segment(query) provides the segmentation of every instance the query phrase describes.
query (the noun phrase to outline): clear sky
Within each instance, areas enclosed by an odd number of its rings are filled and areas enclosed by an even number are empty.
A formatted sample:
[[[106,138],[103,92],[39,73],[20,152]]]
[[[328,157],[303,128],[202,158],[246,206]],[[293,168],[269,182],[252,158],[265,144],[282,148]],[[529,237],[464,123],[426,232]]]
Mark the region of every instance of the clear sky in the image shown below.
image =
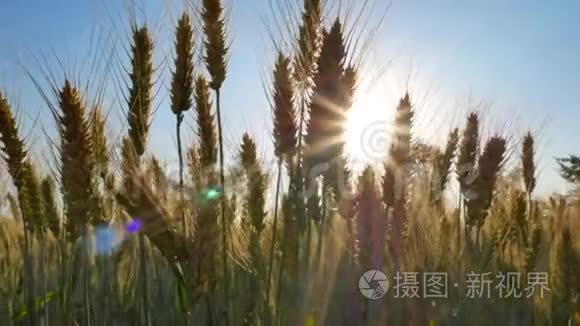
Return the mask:
[[[357,110],[369,110],[367,116],[387,120],[398,98],[407,87],[418,103],[417,133],[429,140],[441,141],[450,126],[459,124],[468,108],[467,99],[492,103],[485,126],[488,132],[501,132],[511,137],[515,143],[527,128],[541,135],[539,147],[541,176],[539,188],[542,193],[547,193],[564,187],[557,173],[553,157],[580,152],[579,122],[580,114],[580,3],[576,1],[434,1],[394,0],[375,38],[372,48],[366,52],[363,74],[365,89],[376,100],[366,101]],[[41,64],[33,57],[62,57],[65,65],[74,63],[82,70],[82,53],[90,53],[90,34],[95,31],[113,33],[119,47],[126,46],[129,39],[129,26],[122,21],[128,16],[128,1],[114,0],[22,0],[0,2],[0,86],[19,107],[23,128],[30,127],[38,140],[43,137],[40,127],[52,128],[53,124],[46,108],[21,66],[36,72]],[[243,131],[249,131],[258,141],[265,156],[271,156],[270,115],[262,81],[269,78],[271,64],[275,56],[265,21],[272,21],[271,4],[282,0],[234,0],[231,6],[230,27],[231,55],[224,93],[224,118],[226,143],[233,155]],[[171,30],[179,11],[168,0],[150,1],[137,16],[148,21],[155,33],[158,46],[155,60],[161,71],[171,67],[171,62],[164,63],[163,58],[171,53]],[[174,118],[167,105],[166,91],[168,84],[163,76],[157,85],[161,90],[150,138],[150,151],[171,164],[175,163]],[[108,108],[113,130],[121,124],[122,106],[110,99]],[[366,18],[373,23],[386,9],[386,1],[377,0],[378,5]],[[43,140],[35,142],[36,152],[43,152]],[[120,49],[117,56],[124,62],[126,54]],[[193,126],[193,116],[189,114],[187,125]]]

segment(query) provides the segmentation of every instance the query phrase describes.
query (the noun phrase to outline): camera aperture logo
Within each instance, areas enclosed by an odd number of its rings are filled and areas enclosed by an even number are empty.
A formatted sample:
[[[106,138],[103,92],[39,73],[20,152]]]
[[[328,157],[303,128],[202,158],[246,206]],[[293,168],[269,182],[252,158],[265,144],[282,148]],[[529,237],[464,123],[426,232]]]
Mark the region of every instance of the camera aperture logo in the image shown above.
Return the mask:
[[[376,270],[369,270],[363,274],[359,280],[359,288],[361,292],[366,298],[374,300],[382,298],[386,293],[389,287],[389,282],[386,275],[380,271]]]

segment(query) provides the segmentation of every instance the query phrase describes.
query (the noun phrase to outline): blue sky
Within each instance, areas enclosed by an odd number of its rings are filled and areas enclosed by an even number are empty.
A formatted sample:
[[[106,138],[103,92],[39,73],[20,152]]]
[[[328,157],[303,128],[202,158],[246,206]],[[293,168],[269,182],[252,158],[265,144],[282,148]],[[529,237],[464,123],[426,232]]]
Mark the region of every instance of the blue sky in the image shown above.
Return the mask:
[[[580,141],[577,127],[580,120],[580,26],[580,4],[574,1],[559,1],[557,6],[544,1],[434,1],[394,0],[364,60],[363,79],[374,80],[370,76],[380,70],[380,80],[367,87],[381,100],[369,101],[357,110],[377,119],[387,119],[398,97],[407,87],[418,102],[418,135],[433,141],[441,141],[449,128],[460,123],[467,109],[467,99],[492,103],[485,126],[490,132],[500,132],[512,138],[515,144],[527,127],[541,134],[538,151],[542,156],[539,162],[542,171],[539,188],[542,193],[563,189],[564,185],[558,176],[553,157],[580,152]],[[32,59],[41,55],[52,58],[52,51],[66,63],[82,69],[82,55],[89,52],[89,38],[93,31],[113,33],[119,47],[127,44],[129,27],[121,19],[128,16],[128,1],[100,0],[0,1],[0,86],[19,107],[22,127],[34,128],[35,152],[40,153],[45,148],[39,126],[52,128],[53,124],[46,108],[21,66],[37,73],[39,64]],[[257,139],[265,157],[271,156],[270,114],[263,88],[263,80],[268,77],[275,54],[267,32],[265,21],[272,21],[269,4],[275,0],[236,0],[231,4],[230,30],[231,52],[227,81],[224,86],[224,118],[226,142],[232,155],[244,131],[248,131]],[[146,20],[155,32],[158,46],[156,60],[161,70],[171,67],[161,60],[172,50],[170,33],[178,11],[168,0],[150,1],[137,15],[141,21]],[[163,94],[157,101],[159,107],[154,118],[150,140],[150,151],[168,162],[175,162],[174,121]],[[121,124],[123,106],[109,98],[108,106],[113,131]],[[374,22],[387,7],[379,1],[377,7],[367,18]],[[168,84],[162,77],[158,85],[164,95]],[[193,126],[193,116],[189,114],[187,125]],[[119,50],[119,57],[124,58],[125,54]],[[34,124],[38,115],[40,123]]]

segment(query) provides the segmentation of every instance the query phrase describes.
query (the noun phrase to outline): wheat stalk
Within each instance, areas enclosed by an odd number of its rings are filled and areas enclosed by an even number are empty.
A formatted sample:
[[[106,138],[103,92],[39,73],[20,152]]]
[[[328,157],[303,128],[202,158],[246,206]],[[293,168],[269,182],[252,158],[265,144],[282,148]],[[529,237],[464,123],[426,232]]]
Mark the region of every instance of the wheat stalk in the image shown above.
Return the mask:
[[[93,154],[96,169],[103,182],[109,174],[108,167],[110,161],[109,146],[106,134],[106,120],[102,112],[98,107],[94,107],[90,113],[89,125],[90,131],[90,136],[92,144]]]
[[[190,146],[186,154],[188,171],[190,176],[193,183],[193,191],[200,192],[202,184],[202,168],[199,157],[199,152],[198,148],[194,146]]]
[[[310,221],[320,225],[318,232],[319,236],[315,261],[319,262],[322,249],[326,219],[327,198],[330,194],[329,189],[333,183],[332,174],[339,171],[336,165],[342,161],[343,142],[340,137],[342,131],[344,119],[344,112],[340,106],[341,94],[341,83],[344,72],[344,63],[346,56],[346,49],[341,22],[337,17],[328,32],[323,32],[323,41],[317,65],[318,69],[314,77],[314,85],[310,109],[310,118],[307,125],[307,133],[305,138],[306,146],[304,156],[303,168],[306,174],[305,183],[311,187],[316,185],[316,179],[321,172],[314,169],[320,164],[329,164],[330,168],[326,172],[323,180],[321,198],[316,195],[311,195],[308,199],[307,249],[309,246],[311,233],[310,228]],[[305,257],[309,256],[308,250]]]
[[[551,280],[551,288],[553,292],[551,312],[551,321],[556,324],[565,325],[571,317],[572,307],[572,298],[577,287],[578,278],[577,273],[576,260],[573,247],[572,236],[569,226],[566,225],[562,228],[560,236],[553,247],[551,257],[551,268],[550,272]]]
[[[320,0],[303,0],[302,20],[300,25],[296,42],[296,53],[293,60],[293,75],[297,88],[296,96],[299,96],[299,119],[298,146],[299,164],[301,160],[303,137],[303,130],[308,109],[309,93],[314,85],[313,78],[317,70],[317,63],[323,41],[322,28],[322,6]]]
[[[344,71],[339,81],[336,100],[338,113],[335,119],[332,123],[337,125],[336,131],[338,136],[334,137],[339,137],[345,132],[346,116],[352,105],[355,91],[356,91],[358,75],[356,66],[351,65],[344,69]],[[344,141],[338,141],[338,153],[331,163],[330,167],[324,176],[324,181],[330,192],[333,194],[335,201],[340,202],[342,199],[344,191],[349,191],[348,189],[350,172],[346,164],[346,159],[344,153]]]
[[[34,281],[33,266],[29,250],[31,242],[30,236],[34,226],[34,213],[29,202],[30,198],[28,193],[27,184],[27,168],[26,155],[24,141],[19,138],[15,119],[13,115],[9,104],[0,91],[0,139],[4,146],[1,150],[6,154],[3,158],[7,165],[10,174],[16,187],[23,221],[24,245],[23,251],[24,257],[24,277],[26,281],[26,300],[28,307],[33,310],[30,316],[30,324],[36,324],[36,319]]]
[[[130,79],[131,83],[129,91],[128,108],[128,117],[127,115],[129,129],[128,134],[133,146],[138,159],[144,154],[146,146],[147,137],[150,125],[149,121],[151,112],[152,86],[153,74],[152,59],[153,43],[147,27],[144,26],[140,28],[134,28],[133,33],[133,43],[131,47],[131,66]]]
[[[133,42],[131,48],[131,65],[127,120],[128,120],[128,135],[126,147],[131,147],[131,159],[137,171],[140,167],[140,160],[145,151],[150,124],[151,107],[152,97],[153,73],[152,59],[153,43],[147,26],[138,27],[133,27]],[[147,269],[145,265],[145,240],[143,234],[139,234],[141,290],[143,291],[142,296],[143,321],[148,325],[150,318],[149,313],[148,294],[146,285],[148,280]],[[125,177],[134,177],[134,174],[127,174],[126,172]],[[129,149],[125,147],[125,152],[129,153]]]
[[[184,112],[188,111],[192,105],[193,81],[193,31],[190,20],[189,15],[184,12],[178,22],[175,33],[175,49],[176,53],[175,60],[175,69],[173,73],[171,87],[171,109],[176,117],[176,134],[178,151],[179,169],[179,182],[180,200],[182,227],[185,233],[189,235],[189,229],[183,205],[184,188],[183,171],[183,160],[181,136],[181,127],[184,117]]]
[[[224,153],[220,98],[222,85],[226,77],[226,58],[228,50],[226,46],[225,23],[223,16],[223,7],[220,0],[203,0],[202,4],[203,8],[201,13],[205,38],[205,58],[206,67],[211,77],[210,86],[215,92],[216,98],[216,104],[219,148],[220,158],[220,180],[222,191],[225,193]],[[224,293],[226,300],[224,312],[225,325],[229,325],[229,310],[230,306],[229,299],[229,278],[227,262],[227,256],[228,242],[227,238],[228,228],[225,217],[225,197],[221,196],[221,207],[222,239],[222,257],[224,284]]]
[[[462,214],[465,222],[467,217],[465,205],[463,205],[463,209],[461,209],[461,205],[465,203],[462,200],[463,195],[467,194],[467,189],[473,181],[476,170],[476,164],[479,148],[479,117],[475,112],[468,115],[465,127],[462,133],[461,142],[460,142],[456,168],[457,179],[460,187],[459,198],[460,213],[456,222],[458,226],[457,241],[461,244],[461,234],[466,232],[467,226],[466,222],[464,228],[460,227]]]
[[[217,258],[219,246],[219,226],[216,217],[218,213],[217,205],[212,198],[201,197],[200,200],[195,202],[193,209],[195,211],[196,219],[195,235],[193,239],[192,249],[193,285],[193,299],[197,300],[203,296],[209,303],[209,291],[214,288],[217,278]],[[189,170],[194,182],[194,190],[199,193],[204,194],[204,190],[217,182],[215,172],[202,164],[200,157],[202,151],[193,146],[187,152]],[[215,142],[214,144],[214,154],[215,152]]]
[[[149,159],[147,169],[151,178],[152,182],[152,186],[154,187],[156,193],[162,200],[167,201],[168,197],[167,195],[169,190],[169,182],[161,164],[156,157],[153,156]]]
[[[521,160],[522,174],[524,182],[525,189],[530,197],[533,192],[536,185],[536,180],[535,176],[536,170],[534,159],[535,153],[534,142],[534,138],[530,132],[528,132],[523,139],[521,156]]]
[[[242,142],[240,146],[240,162],[245,172],[247,184],[247,197],[246,201],[247,221],[249,227],[259,236],[264,228],[264,220],[266,215],[264,210],[265,190],[265,176],[261,170],[261,167],[257,155],[257,146],[253,139],[246,133],[242,137]]]
[[[282,163],[286,160],[289,170],[293,171],[293,159],[296,149],[296,129],[293,102],[293,86],[290,73],[290,59],[279,53],[273,74],[274,79],[273,84],[273,105],[274,127],[273,131],[274,141],[274,153],[278,160],[278,171],[276,183],[273,228],[272,227],[273,236],[270,246],[270,250],[266,293],[269,299],[274,257],[274,249],[276,241],[278,218],[278,208],[281,182],[282,172]],[[285,243],[283,243],[282,250],[284,250]],[[278,276],[281,277],[282,268]],[[292,172],[290,172],[292,178]]]
[[[61,158],[61,180],[64,204],[67,220],[67,230],[72,240],[82,231],[87,224],[92,222],[99,223],[101,217],[98,210],[99,199],[94,186],[93,174],[95,165],[89,124],[85,116],[85,104],[78,90],[67,79],[59,94],[59,103],[60,113],[56,117],[59,126],[61,142],[60,154]]]
[[[296,44],[296,54],[293,61],[294,78],[297,82],[297,86],[300,92],[307,92],[312,86],[312,78],[316,71],[316,64],[322,42],[321,26],[322,24],[322,8],[321,1],[317,0],[303,0],[302,20],[299,29]],[[304,110],[300,110],[301,120],[303,122],[302,115]],[[308,94],[300,94],[303,96]]]
[[[446,145],[444,152],[437,155],[434,166],[435,172],[431,192],[431,199],[435,205],[440,208],[443,201],[444,194],[449,178],[453,161],[459,140],[459,131],[457,128],[449,133]]]
[[[303,161],[304,149],[303,145],[305,140],[304,129],[307,128],[305,119],[309,114],[309,102],[312,88],[314,85],[313,77],[316,72],[318,58],[322,44],[322,5],[320,0],[303,0],[302,20],[299,29],[296,42],[296,53],[293,59],[293,76],[296,83],[297,91],[295,95],[299,104],[298,125],[297,141],[298,139],[296,176],[291,181],[295,194],[292,196],[296,199],[295,211],[297,222],[302,232],[306,229],[310,235],[310,217],[307,218],[307,210],[303,197],[305,181],[303,173],[304,163]],[[313,206],[309,202],[307,206]]]
[[[274,140],[274,153],[279,161],[286,161],[288,165],[292,164],[292,157],[296,154],[297,138],[297,132],[295,116],[293,104],[294,95],[293,84],[290,73],[290,59],[279,52],[273,75],[274,79],[273,84],[273,117],[274,128],[273,132]]]
[[[487,216],[494,196],[496,180],[504,163],[506,150],[506,142],[504,138],[498,136],[494,136],[488,140],[483,151],[478,161],[478,169],[477,178],[474,183],[468,186],[468,190],[473,194],[472,198],[468,198],[466,204],[468,220],[469,225],[476,227],[476,244],[479,245],[480,232]]]
[[[359,247],[358,262],[364,271],[372,269],[380,269],[383,265],[383,252],[386,229],[385,217],[386,213],[381,204],[380,194],[375,183],[375,174],[371,167],[367,167],[359,178],[358,183],[358,190],[356,196],[356,217],[358,243]]]
[[[341,131],[343,115],[339,107],[339,98],[340,85],[344,70],[343,64],[345,59],[346,53],[342,31],[342,26],[338,18],[329,31],[324,33],[324,39],[318,63],[318,70],[314,78],[314,87],[310,112],[310,119],[307,126],[307,134],[305,140],[308,147],[305,156],[306,172],[316,165],[322,163],[330,162],[341,154],[342,142],[336,140]],[[307,179],[316,177],[309,175]]]
[[[393,138],[389,152],[387,165],[385,169],[385,176],[383,179],[383,189],[386,190],[383,194],[383,199],[392,212],[390,224],[390,248],[393,257],[395,270],[400,269],[400,262],[403,252],[403,238],[406,221],[407,180],[409,176],[409,165],[411,158],[410,154],[411,146],[411,132],[413,121],[414,113],[408,92],[400,101],[396,108],[393,128],[394,132]],[[390,185],[386,184],[390,181]]]
[[[24,173],[25,185],[27,200],[29,206],[32,231],[38,231],[41,235],[44,234],[46,225],[44,208],[41,201],[40,190],[40,182],[35,167],[29,160],[24,163]]]
[[[461,143],[459,147],[459,154],[457,164],[458,168],[457,172],[458,176],[458,180],[463,190],[466,185],[467,179],[469,175],[475,167],[478,154],[479,138],[479,117],[476,113],[472,113],[468,116],[466,125],[462,135]]]
[[[212,104],[210,100],[210,96],[208,84],[206,80],[203,76],[198,76],[195,85],[195,107],[197,118],[197,128],[196,132],[199,139],[199,158],[201,166],[204,170],[213,171],[213,170],[218,159],[217,151],[218,151],[215,123],[215,118],[212,112]]]
[[[12,178],[15,186],[19,194],[18,194],[24,221],[24,225],[32,226],[31,221],[28,220],[28,205],[25,199],[21,193],[25,191],[25,170],[24,165],[26,158],[26,154],[24,141],[19,138],[17,126],[9,104],[1,92],[0,94],[0,139],[3,145],[2,151],[6,154],[3,158],[7,165],[8,171]]]
[[[250,254],[256,273],[250,277],[250,283],[251,299],[247,306],[246,318],[252,325],[255,321],[261,291],[258,279],[262,273],[262,259],[260,251],[260,242],[261,234],[265,226],[265,221],[266,213],[265,209],[266,177],[263,173],[260,163],[257,156],[257,146],[253,140],[246,132],[242,138],[239,154],[240,158],[240,163],[245,172],[246,182],[246,197],[244,206],[247,228],[250,232],[250,241],[248,250]],[[276,232],[276,230],[271,231]]]
[[[195,81],[194,90],[194,106],[196,113],[197,127],[195,131],[198,139],[198,147],[192,146],[187,153],[189,170],[194,182],[194,189],[199,193],[204,194],[207,189],[214,189],[216,182],[215,165],[217,161],[217,139],[214,116],[212,112],[212,104],[210,100],[210,90],[207,80],[200,74]],[[198,254],[198,261],[209,261],[198,268],[196,272],[196,280],[194,286],[197,298],[204,297],[208,305],[208,309],[212,312],[209,296],[209,290],[215,286],[216,278],[215,256],[218,252],[218,242],[219,233],[218,222],[215,218],[219,212],[212,199],[207,200],[203,198],[200,206],[193,207],[197,218],[196,233],[193,246]]]
[[[48,227],[56,238],[58,238],[60,233],[61,227],[61,222],[56,205],[55,198],[55,188],[53,179],[49,175],[48,177],[43,178],[41,184],[41,198],[43,207],[45,211],[45,217],[47,221]]]
[[[89,223],[100,224],[105,222],[101,206],[101,199],[97,191],[95,181],[96,176],[95,169],[95,163],[89,121],[86,117],[86,105],[79,91],[67,78],[58,94],[58,104],[59,112],[53,112],[59,129],[60,139],[60,173],[66,223],[66,236],[73,243],[79,235],[89,236]],[[73,290],[77,283],[78,278],[82,276],[85,293],[83,298],[86,311],[86,317],[90,319],[90,302],[88,290],[88,268],[82,269],[82,251],[88,256],[90,252],[90,246],[85,246],[86,249],[73,254],[73,261],[72,280],[65,298],[70,298]],[[69,310],[68,302],[65,302],[65,318],[68,318]],[[64,264],[67,254],[65,248],[62,259]],[[67,286],[68,278],[62,285]]]

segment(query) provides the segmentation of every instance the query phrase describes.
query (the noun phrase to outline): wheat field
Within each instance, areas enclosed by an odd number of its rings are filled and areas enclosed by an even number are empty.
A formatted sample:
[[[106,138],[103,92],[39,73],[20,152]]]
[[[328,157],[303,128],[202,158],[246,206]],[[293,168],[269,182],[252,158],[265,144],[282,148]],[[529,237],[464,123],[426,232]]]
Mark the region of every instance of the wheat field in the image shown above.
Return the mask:
[[[359,36],[350,31],[361,22],[330,13],[323,0],[303,0],[287,40],[279,40],[265,86],[272,119],[271,135],[274,157],[265,157],[258,141],[246,132],[233,148],[223,141],[229,130],[223,130],[223,82],[229,77],[228,60],[237,53],[231,51],[227,8],[221,0],[199,0],[192,9],[186,8],[172,26],[172,51],[161,68],[155,63],[156,45],[154,30],[145,22],[130,21],[130,44],[124,44],[129,61],[121,71],[124,83],[106,74],[102,82],[84,83],[73,75],[27,74],[44,100],[56,127],[50,134],[51,169],[46,169],[29,153],[28,132],[19,126],[17,113],[8,93],[0,89],[0,148],[5,178],[0,223],[0,325],[532,325],[580,325],[580,202],[577,193],[580,177],[580,158],[563,154],[559,161],[562,176],[576,191],[547,197],[535,195],[538,177],[537,133],[487,135],[484,131],[485,112],[472,111],[452,126],[442,147],[417,138],[416,93],[399,94],[398,106],[384,108],[394,116],[392,125],[381,131],[391,136],[390,146],[384,148],[384,163],[357,171],[350,168],[344,142],[345,123],[363,74]],[[169,116],[174,122],[178,171],[170,171],[148,146],[153,115]],[[101,107],[99,83],[117,86],[123,106],[122,134],[117,142],[108,131],[116,116]],[[171,77],[167,87],[155,88],[161,69],[166,69]],[[367,271],[381,271],[389,285],[365,277]],[[156,108],[154,98],[166,95],[170,107]],[[193,128],[193,140],[181,136],[185,128]],[[187,115],[194,117],[192,126],[183,123]],[[234,161],[223,159],[234,151]]]

